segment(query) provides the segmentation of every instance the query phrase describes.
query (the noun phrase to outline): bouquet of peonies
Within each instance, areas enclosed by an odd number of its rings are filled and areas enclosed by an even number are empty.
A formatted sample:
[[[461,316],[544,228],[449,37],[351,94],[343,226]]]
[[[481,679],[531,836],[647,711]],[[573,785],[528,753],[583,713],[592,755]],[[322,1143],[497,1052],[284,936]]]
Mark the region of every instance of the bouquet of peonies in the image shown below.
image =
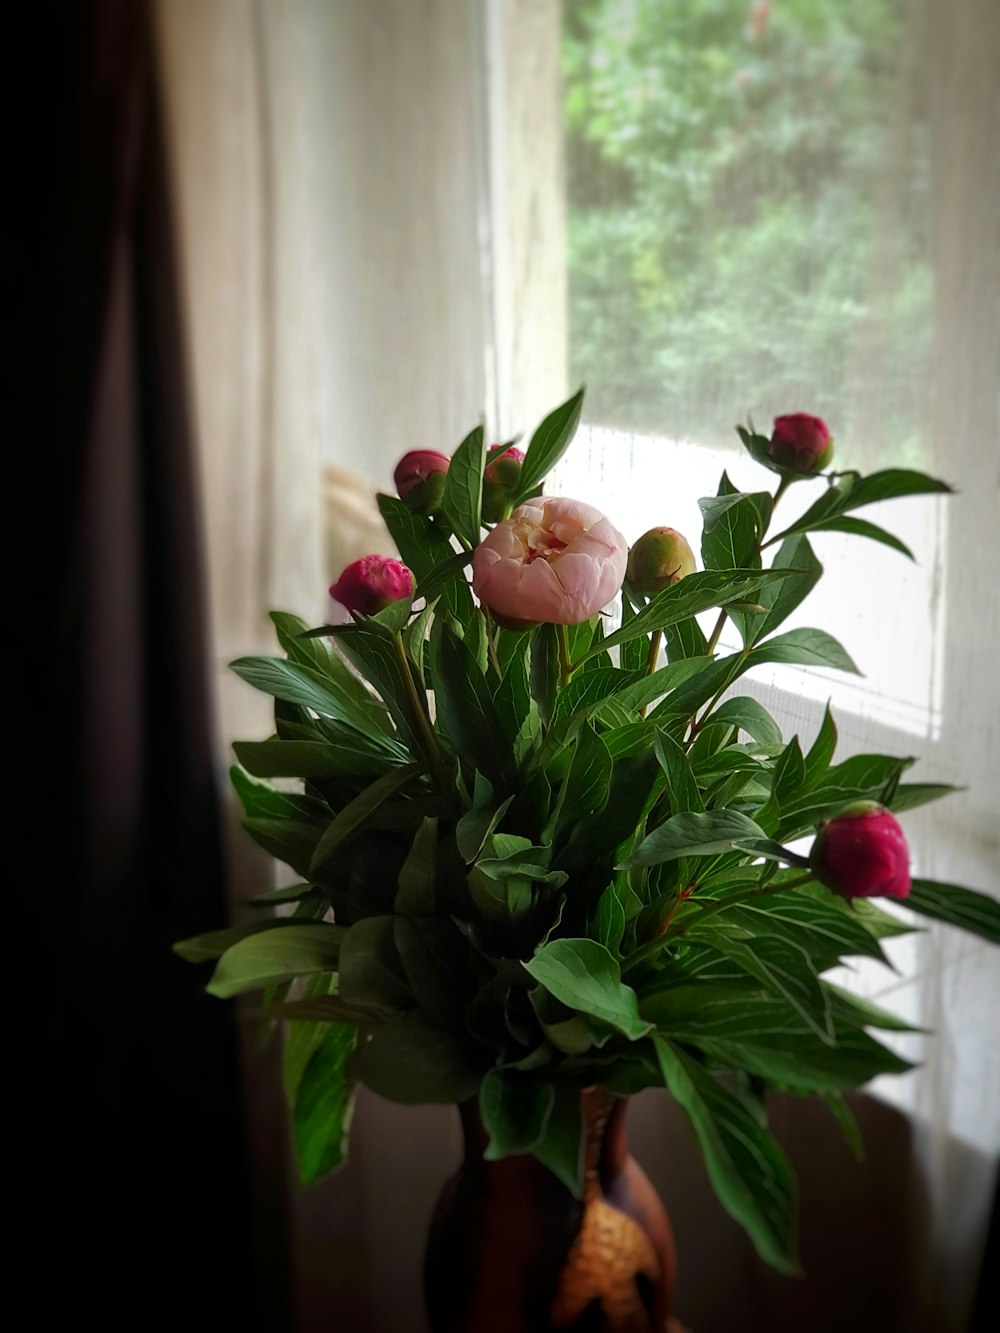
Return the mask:
[[[766,1091],[822,1096],[851,1133],[842,1093],[876,1076],[910,1067],[871,1033],[905,1025],[823,978],[852,955],[885,960],[881,941],[909,928],[870,900],[895,897],[916,912],[1000,941],[1000,905],[970,890],[911,877],[899,814],[948,793],[944,785],[902,781],[911,760],[871,753],[835,762],[836,725],[829,709],[807,750],[735,683],[760,663],[794,663],[857,670],[843,646],[819,628],[780,629],[822,576],[809,534],[846,531],[910,554],[900,541],[856,512],[889,498],[950,489],[916,471],[826,472],[834,450],[825,423],[804,413],[778,418],[770,439],[740,428],[745,449],[777,478],[776,491],[739,492],[724,474],[716,495],[702,501],[701,571],[685,538],[669,526],[652,529],[632,545],[590,504],[543,494],[543,480],[569,444],[581,415],[582,392],[544,419],[524,452],[509,444],[487,450],[479,427],[449,457],[425,450],[406,455],[394,474],[399,496],[379,495],[379,507],[403,561],[368,556],[347,568],[331,590],[353,619],[312,631],[290,614],[272,615],[284,657],[239,659],[233,670],[276,700],[274,736],[237,744],[233,777],[251,835],[300,878],[254,903],[281,912],[177,946],[190,961],[217,960],[207,989],[221,998],[262,990],[262,1016],[286,1022],[285,1075],[302,1178],[309,1181],[342,1163],[356,1084],[403,1103],[478,1101],[491,1157],[532,1153],[577,1194],[581,1187],[581,1088],[597,1084],[620,1096],[664,1086],[687,1111],[719,1198],[773,1265],[794,1268],[793,1184],[788,1163],[766,1129]],[[793,482],[818,485],[816,499],[772,536],[775,506]],[[720,657],[716,647],[728,617],[743,646]],[[814,835],[807,855],[789,845]]]

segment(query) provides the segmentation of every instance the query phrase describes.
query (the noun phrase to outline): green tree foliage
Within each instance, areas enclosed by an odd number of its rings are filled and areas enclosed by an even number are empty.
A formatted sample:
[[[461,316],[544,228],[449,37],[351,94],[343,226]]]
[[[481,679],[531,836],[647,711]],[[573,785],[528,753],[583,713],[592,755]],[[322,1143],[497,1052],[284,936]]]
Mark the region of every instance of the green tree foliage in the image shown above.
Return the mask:
[[[929,166],[921,81],[914,59],[918,7],[903,0],[785,0],[773,5],[742,0],[567,0],[564,47],[565,117],[568,157],[572,375],[591,384],[589,412],[604,424],[714,442],[729,431],[728,404],[753,399],[778,412],[808,404],[856,442],[890,429],[896,458],[920,463],[920,426],[930,357]]]

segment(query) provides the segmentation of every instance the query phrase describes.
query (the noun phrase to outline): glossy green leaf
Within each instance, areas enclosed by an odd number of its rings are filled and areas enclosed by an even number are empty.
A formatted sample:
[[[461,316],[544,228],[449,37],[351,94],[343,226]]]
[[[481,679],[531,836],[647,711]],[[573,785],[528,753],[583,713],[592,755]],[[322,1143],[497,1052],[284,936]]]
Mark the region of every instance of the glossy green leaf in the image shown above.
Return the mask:
[[[765,832],[752,820],[735,810],[715,810],[707,812],[686,812],[674,815],[649,833],[625,863],[630,866],[651,866],[683,856],[706,856],[731,851],[747,838],[765,838]]]
[[[918,878],[912,881],[910,894],[904,905],[921,915],[956,926],[995,944],[1000,944],[1000,901],[991,896],[955,885]]]
[[[220,998],[228,998],[240,993],[316,973],[336,970],[341,944],[345,933],[344,928],[324,923],[286,925],[253,934],[231,946],[220,958],[207,988],[210,993]]]
[[[489,1071],[484,1078],[479,1092],[479,1108],[483,1127],[489,1136],[489,1142],[483,1155],[485,1160],[496,1161],[508,1156],[528,1154],[541,1142],[555,1102],[555,1095],[552,1083],[527,1073],[497,1068]]]
[[[347,1153],[347,1142],[353,1104],[353,1092],[346,1072],[348,1059],[357,1044],[357,1029],[352,1024],[328,1023],[319,1045],[310,1058],[296,1092],[293,1120],[293,1134],[301,1182],[308,1185],[344,1163]]]
[[[336,815],[321,837],[313,855],[313,869],[318,871],[344,842],[366,826],[371,816],[390,798],[419,776],[423,770],[423,765],[414,763],[400,766],[390,770],[366,788]]]
[[[485,461],[484,429],[481,425],[470,432],[454,452],[445,479],[443,502],[444,513],[457,533],[472,549],[479,544],[481,528],[482,480]]]
[[[577,393],[547,416],[536,429],[526,450],[519,477],[514,503],[521,504],[543,480],[563,455],[571,442],[579,424],[585,391],[582,387]]]
[[[709,1177],[723,1207],[745,1228],[761,1257],[783,1272],[796,1274],[794,1182],[791,1169],[780,1149],[741,1100],[727,1091],[682,1049],[659,1037],[653,1038],[666,1087],[688,1115],[702,1151]]]
[[[555,939],[538,949],[533,957],[524,964],[525,970],[553,996],[571,1008],[601,1020],[633,1041],[649,1031],[650,1025],[639,1017],[635,992],[621,981],[620,965],[607,948],[596,941],[587,939]]]
[[[393,1101],[408,1105],[425,1104],[459,1104],[476,1095],[485,1070],[481,1054],[468,1042],[450,1032],[429,1027],[416,1015],[410,1016],[367,1033],[359,1044],[350,1072],[373,1091]]]
[[[339,720],[382,747],[392,742],[385,725],[380,725],[373,710],[360,704],[354,696],[317,671],[305,665],[276,658],[250,657],[235,660],[230,665],[235,674],[252,686],[279,699],[311,709],[321,715]]]
[[[827,666],[860,675],[859,669],[846,651],[833,636],[822,630],[813,628],[801,628],[792,630],[757,644],[751,654],[751,665],[755,666],[763,663],[785,663],[807,665]]]

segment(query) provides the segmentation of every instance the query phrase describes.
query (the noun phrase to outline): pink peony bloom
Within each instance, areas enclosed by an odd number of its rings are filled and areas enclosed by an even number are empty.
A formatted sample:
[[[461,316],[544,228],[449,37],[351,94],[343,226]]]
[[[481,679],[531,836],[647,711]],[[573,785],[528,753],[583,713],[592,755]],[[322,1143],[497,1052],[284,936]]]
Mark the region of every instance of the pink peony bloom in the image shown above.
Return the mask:
[[[892,814],[877,802],[863,801],[850,806],[823,826],[814,843],[810,858],[816,876],[831,889],[846,898],[884,896],[903,899],[908,896],[911,888],[908,847],[901,827]]]
[[[583,622],[601,610],[619,591],[625,574],[628,552],[626,540],[599,511],[584,503],[568,499],[539,497],[518,507],[508,519],[499,523],[473,553],[473,591],[504,622],[524,624],[540,623],[571,624]]]
[[[394,472],[394,483],[399,495],[414,512],[427,513],[437,508],[443,495],[445,475],[450,467],[450,458],[442,453],[432,450],[416,450],[408,453],[400,460]]]
[[[329,590],[331,596],[352,612],[372,615],[394,602],[413,595],[415,586],[412,572],[401,561],[377,555],[369,555],[356,560],[343,571],[338,580]]]
[[[524,454],[518,447],[499,444],[490,447],[484,472],[482,496],[482,516],[485,523],[498,522],[503,516],[505,505],[509,505],[511,496],[515,493],[520,476]]]
[[[780,466],[801,474],[812,474],[823,470],[831,462],[834,451],[829,429],[821,418],[805,413],[794,413],[775,418],[769,451],[771,459]]]
[[[656,527],[646,532],[633,546],[629,554],[626,581],[629,590],[639,594],[654,595],[696,570],[696,564],[692,550],[684,536],[671,527]]]

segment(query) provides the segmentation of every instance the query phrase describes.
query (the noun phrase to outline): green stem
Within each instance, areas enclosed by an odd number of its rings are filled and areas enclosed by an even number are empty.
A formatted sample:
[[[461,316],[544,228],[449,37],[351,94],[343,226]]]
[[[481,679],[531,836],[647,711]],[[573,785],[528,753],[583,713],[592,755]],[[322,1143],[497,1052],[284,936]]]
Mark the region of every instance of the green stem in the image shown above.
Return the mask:
[[[728,615],[727,610],[723,609],[720,612],[715,625],[706,646],[706,656],[712,656],[717,646]]]
[[[575,668],[570,659],[568,633],[568,627],[564,624],[556,624],[560,671],[560,686],[565,686],[572,677]]]
[[[425,757],[442,792],[447,793],[451,788],[451,782],[446,761],[426,710],[426,698],[421,700],[400,633],[397,632],[393,637],[395,651],[400,667],[412,714],[415,718],[424,743]]]
[[[652,675],[656,669],[663,636],[663,631],[658,629],[651,634],[645,672],[646,676]],[[644,705],[639,711],[639,716],[644,719],[647,712],[648,705]]]

